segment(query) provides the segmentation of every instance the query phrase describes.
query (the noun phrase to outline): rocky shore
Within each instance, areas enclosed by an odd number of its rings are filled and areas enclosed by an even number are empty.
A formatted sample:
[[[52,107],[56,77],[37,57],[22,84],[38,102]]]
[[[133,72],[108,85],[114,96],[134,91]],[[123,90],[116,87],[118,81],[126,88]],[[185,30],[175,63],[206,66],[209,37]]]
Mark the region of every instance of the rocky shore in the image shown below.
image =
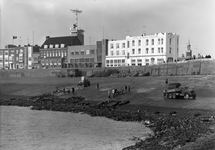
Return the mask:
[[[166,150],[170,150],[179,148],[190,142],[194,142],[200,137],[210,134],[215,131],[210,128],[214,123],[214,116],[203,115],[199,113],[192,115],[178,115],[177,111],[172,111],[167,113],[156,111],[147,111],[147,109],[135,110],[127,109],[123,108],[123,105],[117,105],[119,104],[123,104],[127,105],[127,103],[119,102],[109,101],[98,103],[92,101],[88,101],[83,97],[72,97],[65,99],[60,99],[49,94],[43,94],[43,95],[32,97],[28,99],[18,99],[14,98],[10,99],[0,99],[0,105],[18,106],[31,107],[31,109],[42,110],[58,111],[65,112],[73,112],[75,113],[80,112],[88,114],[92,116],[102,116],[119,121],[132,121],[139,122],[145,125],[150,128],[154,133],[150,135],[144,140],[137,138],[137,142],[135,145],[124,148],[123,150],[146,149],[152,150],[153,149]]]

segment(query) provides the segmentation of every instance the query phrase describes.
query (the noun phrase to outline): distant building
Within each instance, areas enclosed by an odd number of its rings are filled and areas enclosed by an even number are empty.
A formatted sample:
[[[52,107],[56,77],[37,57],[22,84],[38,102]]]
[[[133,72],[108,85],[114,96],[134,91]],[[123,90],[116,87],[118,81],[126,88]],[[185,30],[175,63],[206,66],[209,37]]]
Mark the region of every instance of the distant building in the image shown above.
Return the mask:
[[[156,33],[153,35],[149,35],[135,36],[133,37],[128,35],[125,40],[112,40],[108,42],[108,51],[107,53],[105,66],[108,67],[129,66],[139,66],[157,64],[165,62],[172,62],[178,58],[179,52],[179,36],[174,33]]]
[[[96,67],[100,67],[105,66],[105,57],[107,50],[107,48],[108,40],[104,40],[102,41],[98,41],[97,40],[96,45],[88,45],[70,46],[68,47],[67,64],[65,67],[70,68],[85,68]]]
[[[81,34],[76,35],[78,36],[71,36],[55,37],[51,37],[47,36],[45,41],[42,45],[40,49],[40,57],[41,67],[45,69],[46,68],[60,68],[66,63],[65,60],[67,60],[67,51],[69,46],[78,45],[83,45],[84,43],[84,36],[82,31]]]
[[[34,59],[37,59],[38,61],[39,52],[36,47],[38,47],[39,46],[35,46],[25,45],[27,46],[19,47],[14,47],[14,46],[10,48],[0,49],[0,69],[32,69],[34,65]]]

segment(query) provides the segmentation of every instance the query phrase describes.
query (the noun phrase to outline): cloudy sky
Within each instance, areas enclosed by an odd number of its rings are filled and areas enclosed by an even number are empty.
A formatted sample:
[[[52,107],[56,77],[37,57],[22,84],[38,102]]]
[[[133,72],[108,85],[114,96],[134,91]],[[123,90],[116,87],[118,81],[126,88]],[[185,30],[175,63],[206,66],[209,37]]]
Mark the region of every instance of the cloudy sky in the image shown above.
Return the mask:
[[[215,0],[0,0],[1,12],[1,47],[9,43],[12,43],[12,36],[18,36],[18,39],[14,40],[14,44],[19,45],[19,44],[23,45],[28,43],[33,44],[33,31],[34,33],[34,44],[42,45],[47,35],[54,37],[57,36],[65,36],[69,35],[69,27],[75,23],[75,14],[70,11],[70,9],[78,9],[83,11],[79,16],[79,27],[85,30],[85,44],[95,44],[95,41],[101,40],[103,37],[103,30],[104,32],[104,37],[110,39],[125,39],[125,37],[128,33],[132,36],[136,36],[140,35],[145,31],[146,34],[153,34],[159,32],[174,32],[180,36],[180,54],[184,53],[189,39],[191,43],[194,54],[199,53],[206,55],[210,54],[215,59],[215,49],[214,45],[215,41]]]

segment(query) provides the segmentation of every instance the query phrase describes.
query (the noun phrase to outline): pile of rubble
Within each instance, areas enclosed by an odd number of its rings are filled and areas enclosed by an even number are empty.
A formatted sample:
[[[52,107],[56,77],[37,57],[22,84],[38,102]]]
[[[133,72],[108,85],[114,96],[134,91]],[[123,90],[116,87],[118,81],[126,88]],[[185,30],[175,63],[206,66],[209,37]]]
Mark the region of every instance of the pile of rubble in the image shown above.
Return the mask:
[[[137,111],[125,110],[113,106],[118,106],[129,103],[128,101],[108,101],[102,102],[98,104],[89,103],[84,97],[71,97],[67,99],[58,99],[50,94],[45,94],[36,97],[32,97],[26,100],[24,99],[0,99],[0,105],[9,105],[28,106],[32,106],[32,109],[41,110],[47,110],[67,112],[73,112],[75,113],[80,112],[88,114],[92,116],[102,116],[116,120],[121,121],[136,121],[142,123],[146,126],[150,128],[153,132],[146,140],[139,140],[135,145],[124,148],[124,150],[143,149],[157,149],[170,150],[184,145],[188,142],[192,142],[202,135],[208,133],[212,132],[208,127],[215,122],[214,116],[204,116],[200,114],[195,115],[190,117],[177,115],[177,112],[170,112],[169,114],[157,112]],[[45,98],[46,99],[53,99],[53,101],[46,103],[41,100]]]
[[[137,77],[146,76],[150,76],[150,73],[148,72],[135,71],[129,72],[131,71],[122,71],[118,73],[111,74],[110,77],[122,78],[123,77]]]

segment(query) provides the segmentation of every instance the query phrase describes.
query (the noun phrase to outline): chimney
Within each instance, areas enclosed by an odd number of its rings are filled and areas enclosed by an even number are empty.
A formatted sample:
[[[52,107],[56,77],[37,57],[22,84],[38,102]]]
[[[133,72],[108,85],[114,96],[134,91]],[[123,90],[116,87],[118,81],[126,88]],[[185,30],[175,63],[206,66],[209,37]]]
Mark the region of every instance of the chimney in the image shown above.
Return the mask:
[[[50,36],[46,36],[46,40],[50,38]]]

